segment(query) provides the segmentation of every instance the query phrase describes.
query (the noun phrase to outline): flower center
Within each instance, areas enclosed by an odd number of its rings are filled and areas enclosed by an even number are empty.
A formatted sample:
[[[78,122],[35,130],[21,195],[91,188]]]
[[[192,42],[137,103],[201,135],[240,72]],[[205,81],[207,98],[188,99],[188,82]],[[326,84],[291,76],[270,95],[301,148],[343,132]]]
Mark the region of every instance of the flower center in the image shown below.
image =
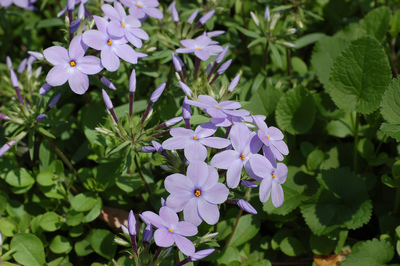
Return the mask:
[[[121,22],[121,26],[124,27],[125,27],[125,24]]]
[[[197,47],[196,50],[201,50],[201,48],[199,47]]]
[[[273,179],[274,178],[276,177],[276,176],[274,172],[272,174]]]
[[[73,59],[71,62],[70,60],[70,66],[73,67],[77,64],[76,63]]]
[[[172,233],[173,233],[173,230],[171,229],[167,230]]]
[[[241,154],[240,157],[241,160],[245,160],[245,155],[243,154]]]
[[[111,40],[108,40],[107,44],[110,46],[111,46],[112,42]]]
[[[218,106],[215,108],[220,109],[220,107]]]
[[[198,140],[198,137],[194,136],[193,137],[194,140]]]
[[[141,8],[141,5],[138,4],[137,7],[140,8]]]
[[[271,137],[267,136],[268,140],[270,140],[270,138]]]
[[[198,197],[201,195],[201,191],[197,189],[196,189],[194,193],[195,196]]]

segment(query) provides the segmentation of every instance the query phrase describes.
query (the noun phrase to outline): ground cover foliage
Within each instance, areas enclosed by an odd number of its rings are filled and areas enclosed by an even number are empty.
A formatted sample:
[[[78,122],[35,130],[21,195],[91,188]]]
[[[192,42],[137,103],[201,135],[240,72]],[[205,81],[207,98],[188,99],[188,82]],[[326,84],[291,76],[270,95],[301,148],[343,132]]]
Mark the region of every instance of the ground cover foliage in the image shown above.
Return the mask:
[[[400,265],[400,88],[399,65],[400,1],[387,0],[193,1],[153,1],[125,0],[120,2],[39,0],[37,1],[0,1],[0,191],[0,252],[3,265],[230,265]],[[98,44],[103,37],[109,42],[102,46]],[[110,51],[111,44],[121,46]]]

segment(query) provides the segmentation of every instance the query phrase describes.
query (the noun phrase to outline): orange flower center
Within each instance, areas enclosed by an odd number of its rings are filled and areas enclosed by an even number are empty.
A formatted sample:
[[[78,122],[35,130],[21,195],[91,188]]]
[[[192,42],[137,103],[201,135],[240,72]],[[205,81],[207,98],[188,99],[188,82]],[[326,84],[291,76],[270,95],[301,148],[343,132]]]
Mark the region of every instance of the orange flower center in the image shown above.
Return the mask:
[[[272,173],[272,177],[275,178],[276,177],[275,173]]]
[[[125,24],[121,22],[121,26],[124,27],[125,27]]]
[[[241,154],[240,157],[241,160],[245,160],[245,155]]]
[[[267,136],[268,140],[270,140],[270,138],[271,137]]]
[[[198,140],[198,137],[194,136],[193,137],[194,140]]]
[[[70,63],[70,66],[73,67],[77,64],[76,63],[73,59]]]
[[[197,191],[196,189],[194,194],[197,198],[198,197],[201,195],[201,191],[197,189]]]
[[[197,47],[196,50],[201,50],[201,48]]]
[[[218,106],[215,108],[220,109],[220,107]]]
[[[172,233],[173,233],[173,230],[171,229],[167,230]]]
[[[107,44],[110,46],[111,46],[112,42],[111,40],[108,40]]]
[[[137,7],[140,8],[141,8],[141,5],[138,4]]]

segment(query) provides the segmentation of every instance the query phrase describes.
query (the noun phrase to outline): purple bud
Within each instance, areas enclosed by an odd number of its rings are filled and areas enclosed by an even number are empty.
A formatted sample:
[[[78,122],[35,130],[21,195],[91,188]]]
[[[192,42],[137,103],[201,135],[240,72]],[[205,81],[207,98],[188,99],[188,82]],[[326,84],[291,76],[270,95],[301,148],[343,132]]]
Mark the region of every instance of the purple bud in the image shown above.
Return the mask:
[[[170,5],[171,7],[172,5],[171,10],[172,20],[176,23],[180,22],[179,21],[179,15],[177,10],[175,6],[176,2],[174,0],[173,5],[172,4]]]
[[[59,101],[61,94],[62,93],[60,93],[56,95],[50,102],[48,106],[50,107],[48,108],[53,108],[57,103]]]
[[[205,71],[207,74],[210,74],[211,70],[212,70],[213,64],[211,61],[206,68]]]
[[[228,87],[228,91],[231,92],[235,89],[238,84],[239,80],[240,80],[241,74],[238,74],[230,83]]]
[[[42,70],[42,67],[40,66],[35,70],[34,75],[37,79],[38,78]],[[30,71],[32,66],[28,64],[27,67],[27,72]]]
[[[102,83],[110,89],[112,90],[116,90],[116,88],[114,84],[107,78],[104,76],[102,76],[100,80],[101,80]]]
[[[14,88],[19,86],[17,77],[14,71],[12,70],[14,69],[10,69],[11,83]]]
[[[38,60],[43,60],[44,58],[43,54],[39,52],[33,51],[28,51],[28,55],[29,54],[34,57]]]
[[[82,20],[84,19],[85,11],[85,7],[83,2],[81,2],[78,9],[78,19]]]
[[[158,142],[154,140],[150,142],[152,143],[152,144],[155,149],[158,153],[163,154],[161,153],[165,150],[161,147],[163,146]],[[164,199],[162,198],[161,198],[162,200],[161,201]]]
[[[218,74],[221,75],[228,69],[232,61],[232,59],[231,59],[227,61],[223,64],[221,66],[217,71]]]
[[[195,18],[197,17],[198,13],[199,10],[197,8],[190,16],[187,21],[187,23],[191,24],[193,23]]]
[[[226,46],[216,58],[215,61],[218,64],[220,64],[223,60],[228,50],[229,46]]]
[[[153,231],[152,224],[148,224],[145,229],[143,233],[143,243],[145,247],[148,246],[152,239],[153,233]]]
[[[199,19],[200,24],[204,25],[205,24],[206,24],[209,19],[212,19],[210,18],[214,15],[215,11],[216,10],[212,10],[208,12]]]
[[[181,72],[182,71],[182,67],[178,58],[178,56],[172,53],[172,60],[175,68],[177,72]]]
[[[270,15],[269,6],[267,6],[265,10],[264,17],[265,20],[270,21],[271,17],[270,19]]]
[[[76,19],[78,20],[75,20],[70,23],[69,30],[70,33],[75,33],[78,29],[80,25],[81,21],[81,19]]]
[[[45,114],[41,114],[37,116],[36,121],[37,123],[41,122],[46,119],[47,115]]]
[[[207,249],[203,250],[196,252],[191,256],[190,255],[190,259],[192,262],[195,261],[200,260],[208,256],[216,250],[214,249]]]
[[[10,119],[10,117],[6,115],[0,113],[0,119],[6,120]]]
[[[75,0],[68,0],[67,3],[67,9],[70,10],[74,10],[75,6]]]
[[[8,55],[6,58],[6,62],[8,70],[10,70],[12,67],[12,62],[10,57]]]
[[[22,60],[17,70],[17,71],[20,75],[25,69],[27,64],[27,58],[26,58]]]
[[[128,226],[129,234],[132,236],[136,236],[136,220],[134,214],[132,210],[130,210],[128,218]]]
[[[170,119],[165,122],[165,125],[168,127],[172,126],[178,123],[183,120],[183,119],[182,115],[181,117],[177,117]]]
[[[241,185],[242,185],[249,188],[253,188],[257,187],[257,183],[256,185],[254,182],[247,180],[243,180],[241,181]]]
[[[179,80],[179,84],[184,93],[188,96],[192,96],[192,92],[190,88],[184,83],[180,81]]]
[[[144,146],[141,148],[141,152],[147,153],[151,153],[157,150],[152,146]]]
[[[150,101],[154,103],[157,101],[163,92],[166,86],[166,83],[162,83],[164,84],[159,85],[156,89],[152,94],[150,98]]]
[[[108,95],[104,89],[102,89],[103,101],[104,99],[105,104],[107,109],[109,110],[113,109],[113,105],[111,101],[111,100]]]
[[[191,110],[190,105],[186,102],[188,99],[185,95],[184,100],[182,106],[182,115],[185,120],[190,120],[191,116]]]
[[[41,95],[43,95],[47,93],[52,87],[53,86],[51,86],[47,83],[46,83],[40,88],[39,93]]]
[[[219,36],[225,33],[226,32],[221,30],[219,31],[211,31],[206,34],[207,36],[207,37],[211,38]]]
[[[134,68],[131,73],[131,75],[129,81],[129,92],[135,92],[136,90],[136,73]]]
[[[240,199],[237,203],[238,206],[245,211],[251,214],[257,214],[257,212],[254,208],[250,203],[242,199]]]
[[[0,157],[2,157],[16,142],[16,140],[13,140],[3,145],[0,149]]]

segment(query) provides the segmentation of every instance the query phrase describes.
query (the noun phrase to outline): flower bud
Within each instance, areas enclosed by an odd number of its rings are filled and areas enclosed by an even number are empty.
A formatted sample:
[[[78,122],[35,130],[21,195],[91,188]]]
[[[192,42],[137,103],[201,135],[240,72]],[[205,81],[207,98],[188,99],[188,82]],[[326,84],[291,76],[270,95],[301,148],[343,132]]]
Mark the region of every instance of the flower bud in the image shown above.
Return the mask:
[[[51,86],[47,83],[46,83],[40,88],[39,93],[41,95],[43,95],[47,93],[52,87],[53,86]]]
[[[58,94],[51,100],[49,104],[49,108],[52,108],[56,105],[60,98],[61,94],[60,92],[59,94]]]
[[[12,62],[10,57],[8,55],[6,58],[6,62],[8,70],[10,70],[12,67]]]
[[[220,64],[223,60],[229,48],[229,46],[226,46],[216,58],[215,61],[218,64]]]
[[[134,236],[136,236],[136,220],[134,214],[132,210],[130,210],[128,218],[128,227],[129,235]]]
[[[47,115],[45,114],[41,114],[37,116],[36,121],[37,123],[41,122],[46,119]]]
[[[111,101],[111,100],[108,95],[104,89],[102,89],[103,100],[104,100],[107,110],[109,110],[113,109],[113,105]]]
[[[124,234],[125,234],[129,235],[129,231],[127,227],[126,229],[126,225],[125,227],[122,223],[121,226],[121,228]]]
[[[116,90],[116,88],[114,84],[107,78],[104,76],[102,76],[100,80],[101,80],[102,83],[110,89],[112,90]]]
[[[172,60],[175,68],[177,72],[181,72],[182,71],[182,67],[180,63],[178,58],[177,58],[178,56],[172,53]]]
[[[18,80],[16,75],[13,69],[10,69],[10,75],[12,87],[14,87],[14,88],[19,86]]]
[[[267,6],[265,10],[264,17],[265,20],[270,21],[271,17],[270,19],[270,13],[269,6]]]
[[[149,245],[152,239],[153,233],[153,231],[152,224],[148,224],[145,229],[143,233],[143,243],[145,247]]]
[[[75,20],[70,23],[69,30],[70,33],[75,33],[79,28],[81,23],[81,19],[76,19],[78,20]]]
[[[206,36],[210,38],[216,37],[221,35],[225,33],[225,31],[220,30],[218,31],[211,31],[206,33]],[[218,45],[218,42],[217,43]]]
[[[151,153],[157,150],[152,146],[144,146],[142,147],[141,148],[141,152],[147,153]]]
[[[0,149],[0,157],[2,157],[16,142],[16,140],[11,140],[13,141],[10,141],[2,146]]]
[[[179,84],[184,93],[188,96],[192,96],[192,92],[190,88],[184,83],[180,81],[179,80]]]
[[[197,8],[190,16],[187,21],[187,23],[191,24],[193,23],[195,18],[197,17],[198,13],[199,10]]]
[[[237,203],[238,206],[245,211],[251,214],[257,214],[257,212],[254,208],[250,203],[242,199],[240,199]]]
[[[44,58],[43,54],[39,52],[33,51],[28,51],[28,55],[29,54],[34,57],[38,60],[43,60]]]
[[[208,256],[216,250],[214,249],[204,249],[206,250],[201,250],[196,252],[191,256],[190,257],[190,261],[195,261],[200,260]]]
[[[232,59],[230,59],[223,64],[221,66],[217,71],[218,74],[221,75],[228,69],[232,61]]]
[[[150,98],[150,101],[154,103],[157,101],[163,92],[166,86],[166,83],[162,83],[162,84],[158,86],[154,92],[152,94]]]
[[[25,70],[27,64],[27,60],[29,59],[26,58],[24,59],[23,59],[19,65],[18,70],[17,68],[17,72],[20,74],[24,72],[23,71]]]
[[[228,87],[228,91],[231,92],[235,89],[238,84],[238,83],[240,79],[241,74],[239,73],[230,83]]]
[[[183,118],[181,115],[180,117],[176,117],[168,120],[165,122],[165,125],[168,127],[172,126],[178,123],[183,120]]]
[[[212,10],[208,12],[199,19],[199,23],[202,25],[206,24],[209,19],[212,19],[210,18],[214,15],[215,11],[216,10]]]
[[[257,27],[261,26],[260,25],[260,23],[256,15],[251,11],[250,10],[250,14],[253,20]]]
[[[243,187],[253,188],[257,187],[257,183],[256,185],[254,182],[247,180],[242,180],[241,183],[241,185],[245,186]]]

